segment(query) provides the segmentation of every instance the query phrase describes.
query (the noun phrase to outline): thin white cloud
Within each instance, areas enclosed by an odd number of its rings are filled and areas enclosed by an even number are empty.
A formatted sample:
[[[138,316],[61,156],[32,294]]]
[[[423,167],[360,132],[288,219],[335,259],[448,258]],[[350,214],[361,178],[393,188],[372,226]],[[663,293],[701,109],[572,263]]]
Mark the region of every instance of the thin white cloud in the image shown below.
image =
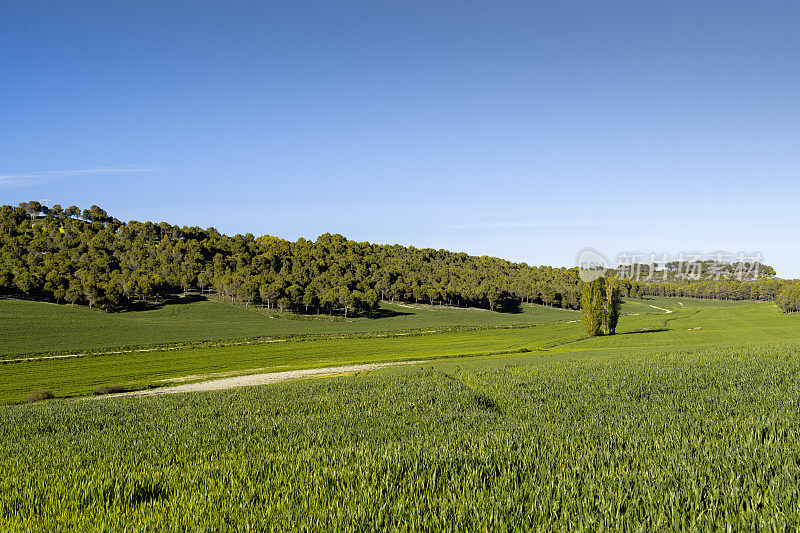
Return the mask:
[[[565,221],[560,221],[501,221],[481,222],[454,224],[445,225],[446,229],[457,230],[486,229],[530,228],[540,228],[565,227],[580,227],[586,225],[586,223],[574,220]]]
[[[33,181],[40,179],[51,179],[97,175],[103,175],[123,173],[143,173],[156,171],[155,168],[139,166],[132,166],[130,167],[105,167],[65,170],[41,171],[37,172],[10,174],[6,174],[0,175],[0,184],[13,185],[26,185]]]

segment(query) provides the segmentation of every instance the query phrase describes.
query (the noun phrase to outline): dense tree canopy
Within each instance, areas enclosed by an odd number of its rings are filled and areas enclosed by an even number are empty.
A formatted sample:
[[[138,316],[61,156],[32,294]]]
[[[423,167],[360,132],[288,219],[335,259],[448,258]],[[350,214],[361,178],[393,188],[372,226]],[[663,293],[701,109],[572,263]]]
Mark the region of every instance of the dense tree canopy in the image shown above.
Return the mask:
[[[225,236],[213,228],[181,227],[160,223],[115,220],[97,206],[84,210],[54,206],[50,209],[34,201],[16,207],[0,206],[0,292],[56,302],[84,303],[113,311],[137,300],[146,300],[189,289],[214,292],[228,300],[310,312],[363,313],[375,309],[380,299],[482,307],[493,310],[509,310],[521,300],[577,309],[579,305],[579,281],[575,269],[534,267],[490,257],[478,257],[438,250],[350,241],[339,235],[323,234],[314,242],[302,238],[292,242],[268,236],[239,235]]]
[[[161,222],[120,222],[95,205],[84,211],[74,206],[49,208],[37,202],[26,202],[17,207],[0,206],[0,293],[56,302],[82,303],[110,310],[121,309],[132,302],[190,290],[214,291],[219,297],[233,301],[305,312],[369,313],[382,300],[479,307],[507,312],[523,301],[579,310],[581,291],[577,268],[536,267],[491,257],[395,245],[382,245],[351,241],[339,235],[325,234],[312,241],[301,238],[296,243],[269,236],[255,237],[251,234],[227,236],[212,228],[180,227]],[[621,296],[634,297],[650,294],[733,299],[774,299],[782,285],[778,279],[752,283],[723,280],[718,282],[645,284],[629,280],[620,280]]]
[[[781,309],[785,312],[796,312],[800,311],[800,282],[796,282],[785,286],[777,296],[776,302]]]
[[[623,297],[659,296],[676,297],[687,297],[707,299],[730,300],[758,300],[773,301],[787,281],[769,277],[765,277],[755,281],[739,281],[734,279],[664,282],[644,283],[620,279]]]

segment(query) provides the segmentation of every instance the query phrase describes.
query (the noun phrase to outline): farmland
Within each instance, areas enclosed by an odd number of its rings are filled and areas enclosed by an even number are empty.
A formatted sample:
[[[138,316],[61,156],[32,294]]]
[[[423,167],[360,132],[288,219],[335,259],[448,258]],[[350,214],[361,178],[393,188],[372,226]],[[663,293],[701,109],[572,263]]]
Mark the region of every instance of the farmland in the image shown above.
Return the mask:
[[[368,332],[269,340],[166,347],[161,349],[62,359],[48,359],[0,365],[0,402],[18,402],[31,391],[49,388],[60,398],[91,394],[97,387],[113,384],[131,388],[167,385],[172,380],[215,373],[246,373],[384,361],[473,357],[533,352],[538,354],[597,349],[626,349],[647,350],[775,340],[800,340],[800,315],[781,315],[773,304],[757,302],[715,306],[703,301],[679,300],[666,298],[627,302],[624,308],[635,310],[621,322],[620,335],[587,339],[580,323],[570,320],[538,325],[504,325],[458,328],[429,328],[392,334]],[[450,311],[457,313],[487,315],[481,311]],[[651,306],[675,310],[668,314]],[[382,320],[356,323],[372,325]],[[95,313],[96,317],[105,318],[105,313]],[[562,315],[565,311],[551,310]]]
[[[626,301],[617,336],[586,338],[579,322],[467,324],[388,333],[369,331],[284,339],[280,342],[220,343],[147,351],[1,364],[0,401],[12,404],[34,389],[50,388],[58,398],[40,403],[0,406],[0,529],[215,530],[265,529],[466,528],[600,529],[638,523],[645,530],[681,528],[786,529],[800,528],[800,456],[795,445],[800,435],[800,315],[782,315],[772,303],[655,298]],[[201,381],[214,373],[243,374],[356,363],[419,360],[406,366],[248,388],[136,398],[79,399],[103,385],[162,386],[188,376]],[[397,317],[333,325],[353,326],[401,319]],[[441,311],[469,317],[483,311]]]
[[[0,516],[6,529],[211,530],[247,529],[479,528],[590,529],[619,527],[622,520],[646,529],[705,528],[728,524],[737,529],[796,528],[800,523],[800,457],[795,446],[786,446],[800,438],[800,347],[795,342],[743,348],[701,348],[635,353],[618,349],[543,356],[454,361],[343,377],[191,395],[11,406],[0,411],[0,458],[5,466],[0,478]]]
[[[757,302],[715,306],[703,301],[680,300],[683,306],[678,305],[676,300],[667,298],[627,302],[624,308],[636,311],[621,322],[620,335],[587,339],[579,322],[569,320],[538,325],[500,325],[458,328],[435,327],[392,333],[366,332],[271,340],[212,343],[207,345],[171,346],[158,349],[62,359],[48,359],[0,365],[0,402],[17,402],[33,390],[50,389],[59,397],[90,395],[97,387],[115,384],[131,389],[167,385],[171,381],[217,373],[251,373],[370,362],[463,357],[488,357],[516,353],[552,353],[598,349],[665,349],[678,346],[722,345],[737,342],[800,339],[797,315],[782,315],[773,304]],[[464,313],[467,319],[476,314],[494,316],[482,311],[458,310],[450,314]],[[537,312],[552,312],[563,316],[566,311],[545,309]],[[675,312],[667,314],[651,305],[665,309],[673,308]],[[354,323],[372,325],[384,319]],[[105,312],[94,315],[105,319]]]
[[[578,319],[578,312],[539,306],[522,305],[519,313],[494,313],[478,309],[455,309],[444,306],[416,305],[401,305],[383,302],[376,314],[377,319],[363,317],[347,319],[324,315],[304,315],[237,306],[202,298],[185,298],[177,297],[147,309],[113,313],[106,313],[80,306],[56,305],[48,303],[6,299],[0,299],[0,330],[7,333],[0,338],[0,357],[22,354],[84,350],[96,350],[167,343],[208,341],[288,335],[347,333],[370,331],[391,331],[460,325],[469,326],[488,326],[509,324],[540,323]]]

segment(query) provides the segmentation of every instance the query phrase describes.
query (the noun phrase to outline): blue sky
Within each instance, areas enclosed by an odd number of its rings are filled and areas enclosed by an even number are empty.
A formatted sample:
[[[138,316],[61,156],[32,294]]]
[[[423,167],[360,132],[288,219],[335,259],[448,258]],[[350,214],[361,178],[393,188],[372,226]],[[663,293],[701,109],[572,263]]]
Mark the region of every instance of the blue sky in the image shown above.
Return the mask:
[[[39,2],[5,1],[0,18],[0,204],[45,199],[64,205],[99,205],[118,218],[215,227],[227,233],[269,234],[291,239],[335,231],[357,240],[451,249],[541,264],[573,266],[579,249],[590,246],[612,256],[618,252],[760,251],[783,277],[800,277],[800,241],[797,237],[800,155],[800,5],[796,2],[679,1],[424,2]]]

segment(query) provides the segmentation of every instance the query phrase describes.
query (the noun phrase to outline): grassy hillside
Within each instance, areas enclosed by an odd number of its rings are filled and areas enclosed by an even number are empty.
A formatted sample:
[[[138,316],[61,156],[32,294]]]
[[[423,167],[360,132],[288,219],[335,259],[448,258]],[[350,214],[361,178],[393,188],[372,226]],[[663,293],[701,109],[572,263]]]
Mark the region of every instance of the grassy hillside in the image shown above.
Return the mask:
[[[98,386],[118,383],[133,386],[164,385],[163,381],[218,372],[248,372],[292,369],[351,363],[454,357],[503,355],[527,350],[536,354],[598,350],[632,352],[646,350],[650,351],[773,341],[800,340],[800,315],[783,315],[772,303],[753,302],[730,306],[703,306],[649,314],[623,316],[618,329],[619,335],[586,339],[581,322],[565,321],[537,326],[436,333],[363,335],[359,338],[330,338],[164,350],[4,364],[0,365],[0,402],[16,402],[33,390],[47,388],[59,396],[90,394]],[[655,300],[655,305],[668,309],[669,301]]]
[[[576,312],[539,306],[522,306],[520,313],[499,313],[475,309],[461,309],[438,306],[382,304],[377,318],[331,319],[324,315],[318,317],[245,308],[215,301],[176,298],[169,303],[148,310],[109,313],[84,307],[6,299],[0,300],[0,353],[0,357],[18,354],[88,350],[178,342],[237,339],[279,335],[348,333],[364,331],[391,331],[459,325],[478,326],[529,323],[544,323],[574,319],[580,315]]]
[[[447,529],[604,530],[632,523],[644,530],[792,530],[800,527],[800,453],[794,444],[800,437],[800,346],[797,342],[732,348],[712,346],[638,352],[620,348],[543,356],[450,361],[345,377],[190,395],[0,407],[0,530],[94,529],[100,524],[108,530],[280,530]]]
[[[476,309],[461,309],[442,306],[394,304],[383,302],[376,318],[344,318],[276,312],[253,307],[249,309],[212,300],[175,298],[167,303],[147,310],[109,313],[84,307],[18,300],[0,299],[0,328],[5,334],[0,337],[0,358],[22,354],[108,349],[159,344],[252,338],[269,336],[394,331],[455,326],[490,326],[533,323],[540,324],[581,319],[578,312],[536,305],[522,305],[519,313],[499,313]],[[662,310],[653,307],[686,309],[748,305],[748,302],[726,302],[722,301],[651,297],[643,300],[626,299],[622,312],[628,314],[662,314]]]

